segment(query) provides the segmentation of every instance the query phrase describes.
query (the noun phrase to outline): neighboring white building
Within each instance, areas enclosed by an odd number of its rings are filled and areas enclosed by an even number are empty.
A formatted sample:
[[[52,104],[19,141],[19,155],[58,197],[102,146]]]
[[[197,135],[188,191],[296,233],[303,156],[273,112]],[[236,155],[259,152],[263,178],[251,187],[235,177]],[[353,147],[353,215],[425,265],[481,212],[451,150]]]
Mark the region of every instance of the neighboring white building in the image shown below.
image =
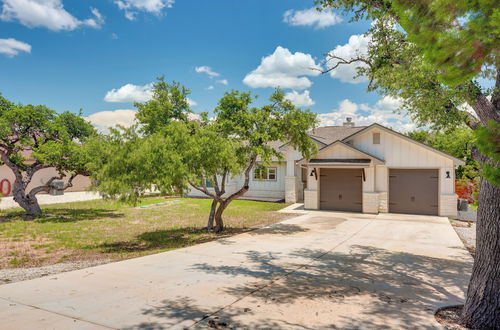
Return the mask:
[[[260,198],[283,199],[288,203],[303,202],[305,209],[316,210],[320,209],[369,213],[389,212],[398,213],[424,214],[457,217],[457,196],[455,192],[455,168],[465,163],[461,160],[411,139],[379,124],[374,124],[364,127],[356,127],[349,119],[343,126],[318,127],[309,135],[317,143],[319,151],[312,159],[304,159],[299,152],[287,144],[276,144],[276,148],[283,153],[284,161],[271,163],[262,174],[256,168],[252,171],[249,190],[244,196],[248,198]],[[227,195],[242,187],[243,176],[228,179],[226,186]],[[200,192],[193,189],[189,191],[189,196],[205,196]]]

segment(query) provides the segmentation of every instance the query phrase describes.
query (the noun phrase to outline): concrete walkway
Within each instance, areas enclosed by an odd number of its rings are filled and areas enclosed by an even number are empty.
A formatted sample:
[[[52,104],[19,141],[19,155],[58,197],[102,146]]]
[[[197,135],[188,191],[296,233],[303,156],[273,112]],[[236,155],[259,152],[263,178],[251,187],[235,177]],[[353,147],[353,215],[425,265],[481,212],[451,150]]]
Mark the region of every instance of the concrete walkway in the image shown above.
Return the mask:
[[[243,329],[282,329],[359,328],[430,329],[439,328],[432,314],[439,306],[462,303],[472,264],[472,260],[446,218],[426,216],[378,215],[320,212],[311,212],[261,230],[183,249],[42,278],[0,286],[0,322],[2,329],[204,329],[208,327]]]
[[[38,194],[37,197],[40,205],[61,203],[81,201],[93,200],[102,198],[98,193],[90,192],[65,192],[64,195],[57,196],[53,196],[48,194]],[[14,201],[12,196],[1,198],[0,203],[0,209],[7,209],[16,207],[20,206]]]

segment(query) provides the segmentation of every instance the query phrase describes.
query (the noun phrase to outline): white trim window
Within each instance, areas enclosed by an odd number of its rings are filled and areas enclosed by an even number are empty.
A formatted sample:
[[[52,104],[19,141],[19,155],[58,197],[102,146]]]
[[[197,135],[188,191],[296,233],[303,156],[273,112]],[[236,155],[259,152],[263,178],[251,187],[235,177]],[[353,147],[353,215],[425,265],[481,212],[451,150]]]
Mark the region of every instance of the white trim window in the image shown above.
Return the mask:
[[[254,169],[253,179],[255,180],[262,181],[276,181],[277,179],[277,168],[275,167],[257,167],[259,168]]]

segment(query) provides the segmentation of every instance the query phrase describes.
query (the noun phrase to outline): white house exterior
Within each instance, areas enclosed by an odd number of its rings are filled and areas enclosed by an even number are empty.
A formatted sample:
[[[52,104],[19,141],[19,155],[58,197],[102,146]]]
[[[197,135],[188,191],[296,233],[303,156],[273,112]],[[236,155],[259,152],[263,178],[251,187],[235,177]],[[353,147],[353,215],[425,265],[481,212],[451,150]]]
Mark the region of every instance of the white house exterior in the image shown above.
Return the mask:
[[[275,145],[283,153],[284,161],[272,163],[268,172],[264,174],[252,172],[249,191],[244,196],[250,198],[261,198],[284,199],[287,203],[303,202],[305,209],[316,210],[320,209],[369,213],[389,212],[400,213],[427,214],[453,217],[457,216],[457,197],[455,193],[455,167],[465,164],[461,160],[411,139],[379,124],[362,127],[356,127],[349,121],[342,126],[319,127],[309,134],[317,144],[320,151],[310,159],[304,159],[300,153],[287,144]],[[228,179],[226,191],[229,194],[242,186],[243,176]],[[204,196],[200,191],[191,190],[189,196]]]

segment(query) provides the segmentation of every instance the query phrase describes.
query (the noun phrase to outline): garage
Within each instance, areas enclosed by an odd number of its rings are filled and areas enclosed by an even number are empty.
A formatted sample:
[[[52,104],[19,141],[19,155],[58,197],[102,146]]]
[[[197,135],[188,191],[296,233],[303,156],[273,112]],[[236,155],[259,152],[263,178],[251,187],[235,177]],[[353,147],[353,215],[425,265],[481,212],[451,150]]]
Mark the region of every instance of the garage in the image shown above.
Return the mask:
[[[426,215],[438,215],[438,183],[439,176],[438,170],[430,169],[389,169],[389,212],[397,213],[421,214]]]
[[[320,172],[320,209],[327,210],[358,212],[362,212],[362,183],[363,169],[334,169],[322,168]]]

